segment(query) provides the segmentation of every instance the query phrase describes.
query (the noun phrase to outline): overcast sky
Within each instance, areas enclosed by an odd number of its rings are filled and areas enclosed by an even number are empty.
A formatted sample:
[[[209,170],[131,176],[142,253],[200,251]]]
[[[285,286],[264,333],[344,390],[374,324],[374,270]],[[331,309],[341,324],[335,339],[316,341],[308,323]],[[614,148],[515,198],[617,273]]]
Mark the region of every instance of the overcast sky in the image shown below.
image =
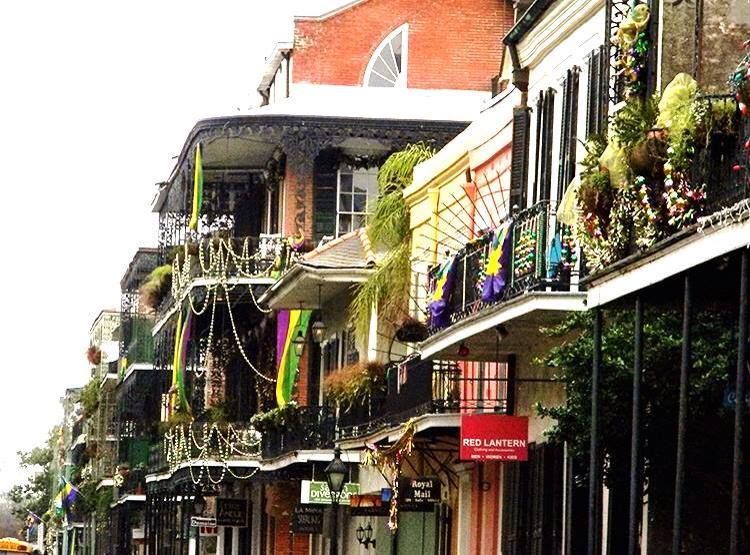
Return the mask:
[[[3,232],[0,278],[0,492],[19,479],[15,451],[41,444],[62,413],[58,402],[65,388],[84,384],[89,375],[85,355],[90,324],[102,308],[119,308],[119,281],[137,247],[157,244],[156,217],[149,211],[155,183],[166,178],[194,122],[204,117],[230,114],[257,104],[255,91],[264,60],[275,40],[286,40],[291,34],[291,16],[319,13],[346,2],[339,0],[210,1],[178,0],[107,2],[88,0],[47,0],[32,2],[4,2],[0,22],[0,208]]]

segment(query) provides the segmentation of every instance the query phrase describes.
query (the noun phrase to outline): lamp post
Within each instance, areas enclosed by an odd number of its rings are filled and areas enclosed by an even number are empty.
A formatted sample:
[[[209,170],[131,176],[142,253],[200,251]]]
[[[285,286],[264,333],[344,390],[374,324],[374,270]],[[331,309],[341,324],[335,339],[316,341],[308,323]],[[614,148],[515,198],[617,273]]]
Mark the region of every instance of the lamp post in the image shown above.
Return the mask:
[[[332,504],[332,529],[330,551],[330,555],[338,555],[338,508],[341,494],[343,490],[345,479],[348,471],[347,467],[341,459],[341,449],[337,446],[334,450],[334,457],[325,470],[326,477]]]

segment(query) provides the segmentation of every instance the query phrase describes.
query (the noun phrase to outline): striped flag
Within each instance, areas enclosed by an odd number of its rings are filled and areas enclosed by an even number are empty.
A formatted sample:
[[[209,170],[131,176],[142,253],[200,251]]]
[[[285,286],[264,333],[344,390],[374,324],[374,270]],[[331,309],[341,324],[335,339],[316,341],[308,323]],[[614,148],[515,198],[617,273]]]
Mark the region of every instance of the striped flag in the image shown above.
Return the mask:
[[[203,174],[201,150],[200,142],[196,146],[195,157],[194,184],[192,206],[192,211],[191,218],[189,222],[189,228],[192,230],[197,230],[202,205],[203,195]]]

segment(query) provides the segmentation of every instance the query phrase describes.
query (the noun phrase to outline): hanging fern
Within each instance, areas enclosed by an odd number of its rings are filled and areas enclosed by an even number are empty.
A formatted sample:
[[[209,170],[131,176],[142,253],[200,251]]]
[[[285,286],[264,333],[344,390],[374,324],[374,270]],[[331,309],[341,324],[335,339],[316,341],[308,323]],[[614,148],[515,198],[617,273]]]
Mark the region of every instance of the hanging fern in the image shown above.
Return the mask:
[[[380,168],[378,174],[378,200],[373,214],[368,223],[368,232],[373,243],[389,250],[388,254],[366,281],[357,288],[351,310],[352,320],[360,336],[364,336],[368,329],[372,306],[378,306],[378,315],[387,321],[393,322],[405,315],[410,277],[410,252],[409,213],[403,197],[403,189],[412,182],[414,166],[432,157],[436,152],[434,148],[423,143],[417,143],[391,155]]]

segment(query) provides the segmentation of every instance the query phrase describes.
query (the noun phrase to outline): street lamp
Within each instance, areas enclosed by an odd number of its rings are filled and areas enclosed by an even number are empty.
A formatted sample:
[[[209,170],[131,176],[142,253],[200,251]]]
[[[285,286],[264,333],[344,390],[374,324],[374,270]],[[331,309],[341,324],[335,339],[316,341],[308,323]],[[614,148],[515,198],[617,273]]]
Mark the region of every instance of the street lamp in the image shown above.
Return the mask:
[[[320,344],[325,337],[327,331],[327,327],[325,323],[320,318],[313,323],[311,332],[313,340],[316,344]],[[321,294],[322,285],[318,284],[318,310],[320,315],[322,311]]]
[[[332,531],[330,555],[338,555],[338,507],[345,480],[348,472],[347,467],[341,459],[341,449],[337,446],[334,450],[334,457],[325,470],[326,477],[332,504]]]
[[[298,330],[296,337],[292,341],[295,353],[297,357],[301,357],[303,353],[305,345],[305,339],[303,335],[301,330]]]

